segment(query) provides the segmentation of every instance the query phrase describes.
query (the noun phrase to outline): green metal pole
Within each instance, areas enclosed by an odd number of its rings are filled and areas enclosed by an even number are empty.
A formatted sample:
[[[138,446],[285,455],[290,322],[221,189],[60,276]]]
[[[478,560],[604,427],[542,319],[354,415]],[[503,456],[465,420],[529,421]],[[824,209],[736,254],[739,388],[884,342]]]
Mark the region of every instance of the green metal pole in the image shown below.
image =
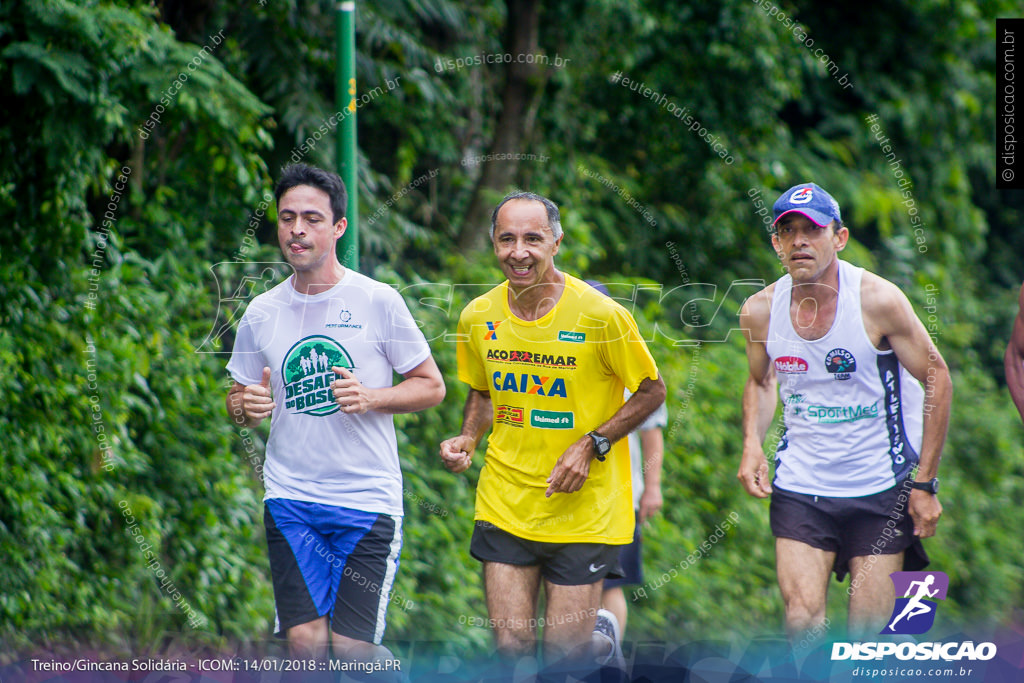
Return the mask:
[[[356,96],[355,1],[341,1],[337,7],[336,50],[336,97],[337,111],[342,112],[337,138],[337,154],[338,172],[345,184],[348,192],[348,205],[346,214],[348,225],[346,232],[338,242],[339,260],[346,267],[358,270],[359,265],[357,151]]]

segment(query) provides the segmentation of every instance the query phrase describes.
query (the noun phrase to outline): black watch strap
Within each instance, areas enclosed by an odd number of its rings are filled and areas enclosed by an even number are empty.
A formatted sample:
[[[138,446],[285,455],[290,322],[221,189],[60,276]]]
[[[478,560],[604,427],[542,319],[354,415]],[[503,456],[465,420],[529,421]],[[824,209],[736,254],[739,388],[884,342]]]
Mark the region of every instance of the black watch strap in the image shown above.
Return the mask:
[[[586,434],[593,440],[596,454],[596,459],[601,462],[604,462],[606,454],[610,451],[611,444],[607,437],[600,434],[595,431],[591,431]]]
[[[910,481],[910,487],[915,489],[927,491],[933,494],[937,494],[939,489],[939,482],[938,478],[933,478],[927,482]]]

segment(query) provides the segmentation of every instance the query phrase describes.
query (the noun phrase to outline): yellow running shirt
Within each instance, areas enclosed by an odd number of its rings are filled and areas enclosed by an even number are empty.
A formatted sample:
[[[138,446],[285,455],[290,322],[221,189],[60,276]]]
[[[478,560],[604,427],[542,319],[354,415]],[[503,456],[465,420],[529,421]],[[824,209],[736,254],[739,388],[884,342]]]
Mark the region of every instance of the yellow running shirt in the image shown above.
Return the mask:
[[[582,489],[571,494],[557,493],[546,499],[547,479],[559,458],[570,445],[605,422],[623,405],[623,386],[634,392],[644,378],[657,379],[658,369],[628,310],[580,280],[566,274],[563,294],[552,310],[535,322],[516,318],[508,306],[508,281],[470,302],[459,317],[457,353],[459,379],[477,390],[489,392],[493,409],[493,427],[477,489],[475,517],[524,539],[547,542],[626,544],[632,541],[634,522],[627,438],[614,444],[604,463],[594,459]]]

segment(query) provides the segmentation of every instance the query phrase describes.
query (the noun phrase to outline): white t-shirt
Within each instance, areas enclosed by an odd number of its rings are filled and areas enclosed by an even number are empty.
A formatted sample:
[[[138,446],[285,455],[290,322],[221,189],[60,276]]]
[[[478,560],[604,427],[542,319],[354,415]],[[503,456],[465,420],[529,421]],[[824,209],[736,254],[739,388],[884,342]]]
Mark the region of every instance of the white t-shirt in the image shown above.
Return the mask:
[[[292,277],[251,301],[241,321],[227,370],[234,380],[244,385],[260,383],[263,367],[271,367],[271,386],[276,407],[273,412],[264,468],[265,499],[282,498],[327,504],[392,515],[403,515],[402,480],[392,415],[370,411],[361,415],[345,415],[334,401],[329,385],[336,376],[330,369],[336,365],[350,369],[366,388],[392,387],[394,373],[405,374],[430,357],[429,347],[398,291],[347,268],[342,280],[329,290],[315,295],[302,295],[292,287]]]
[[[655,411],[648,416],[643,423],[628,435],[628,440],[631,463],[632,489],[634,502],[634,509],[638,510],[640,506],[640,500],[645,490],[644,467],[641,434],[646,431],[653,429],[663,429],[667,424],[668,417],[666,403],[662,402]],[[632,394],[627,389],[624,393],[624,397],[627,401]]]

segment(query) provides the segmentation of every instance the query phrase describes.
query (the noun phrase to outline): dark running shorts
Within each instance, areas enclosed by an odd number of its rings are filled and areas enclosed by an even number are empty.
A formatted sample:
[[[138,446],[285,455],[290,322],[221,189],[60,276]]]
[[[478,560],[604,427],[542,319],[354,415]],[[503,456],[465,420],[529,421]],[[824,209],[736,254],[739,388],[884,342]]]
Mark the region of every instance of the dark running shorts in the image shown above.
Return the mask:
[[[276,606],[275,633],[282,633],[295,626],[329,616],[331,630],[344,636],[376,644],[380,643],[384,632],[386,611],[398,564],[402,541],[400,517],[308,502],[283,499],[267,499],[265,503],[265,523]]]
[[[556,585],[586,585],[595,583],[607,577],[622,577],[622,572],[618,558],[622,546],[593,543],[552,543],[526,540],[505,531],[488,522],[478,520],[475,524],[470,546],[470,554],[479,561],[524,566],[540,565],[542,577]]]
[[[620,550],[619,560],[623,571],[623,578],[606,578],[604,589],[619,587],[626,585],[638,585],[643,584],[641,523],[639,519],[639,511],[635,511],[636,519],[633,540],[629,545],[619,546]]]
[[[822,550],[837,553],[833,569],[839,582],[849,573],[849,560],[854,557],[894,554],[904,551],[904,571],[916,571],[928,566],[929,559],[920,541],[913,533],[913,523],[908,510],[909,488],[896,486],[876,494],[852,498],[839,498],[796,493],[774,488],[770,504],[770,523],[773,536],[792,539]]]

